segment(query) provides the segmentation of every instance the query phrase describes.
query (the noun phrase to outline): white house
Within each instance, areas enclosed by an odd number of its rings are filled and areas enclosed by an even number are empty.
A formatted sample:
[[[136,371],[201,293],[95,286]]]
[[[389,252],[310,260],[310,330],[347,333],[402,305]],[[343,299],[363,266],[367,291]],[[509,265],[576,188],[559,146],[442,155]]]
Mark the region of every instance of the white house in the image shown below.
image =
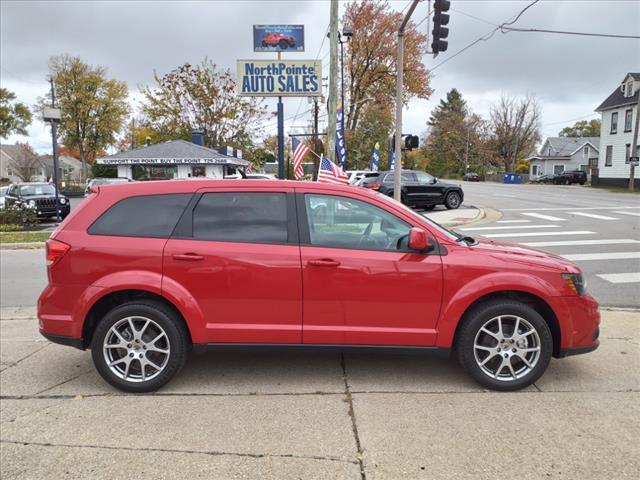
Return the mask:
[[[590,176],[590,165],[596,166],[599,153],[599,137],[549,137],[544,142],[538,154],[528,158],[530,165],[530,175],[532,179],[547,174],[559,174],[565,171],[574,170],[583,170]]]
[[[635,125],[638,120],[638,101],[640,89],[640,73],[628,73],[621,83],[595,111],[602,113],[602,121],[600,143],[600,151],[598,163],[598,179],[592,183],[603,185],[613,185],[624,186],[628,185],[630,170],[629,160],[630,156],[639,156],[640,148],[636,147],[635,155],[631,153]],[[636,186],[640,186],[640,169],[636,169]]]

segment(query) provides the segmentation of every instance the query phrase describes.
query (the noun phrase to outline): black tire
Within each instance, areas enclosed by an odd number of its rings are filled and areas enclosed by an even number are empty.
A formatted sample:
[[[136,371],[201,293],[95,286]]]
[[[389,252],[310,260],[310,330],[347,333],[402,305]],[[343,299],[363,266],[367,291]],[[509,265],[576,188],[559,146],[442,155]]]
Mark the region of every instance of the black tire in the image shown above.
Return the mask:
[[[430,211],[434,209],[436,205],[434,204],[429,205],[423,206],[424,210]]]
[[[452,192],[447,193],[445,197],[444,204],[447,209],[458,209],[461,204],[461,196],[459,192],[455,191],[450,191]]]
[[[99,374],[109,383],[115,387],[126,392],[139,393],[151,392],[157,390],[167,383],[185,364],[189,343],[188,336],[182,321],[175,312],[161,303],[150,300],[135,300],[116,307],[107,313],[99,323],[94,332],[91,344],[93,362]],[[166,335],[163,345],[169,352],[161,370],[149,380],[139,381],[129,381],[118,376],[107,363],[103,349],[103,344],[112,327],[125,318],[137,316],[149,319],[162,329]],[[142,365],[141,361],[138,361],[138,371]],[[139,353],[146,356],[151,352]],[[129,362],[133,365],[135,359]],[[126,349],[117,349],[122,352]],[[145,371],[147,367],[142,367]]]
[[[581,181],[578,183],[582,186],[585,185],[586,182],[585,181]]]
[[[262,47],[267,47],[267,42],[263,40],[261,43],[262,45]]]
[[[499,300],[480,304],[467,313],[462,321],[454,348],[459,362],[463,368],[476,382],[489,389],[501,391],[512,391],[524,388],[532,384],[540,378],[547,368],[553,352],[553,339],[549,327],[543,318],[532,308],[525,304],[511,300]],[[518,378],[500,380],[491,376],[478,363],[474,347],[477,335],[481,335],[480,331],[487,323],[500,315],[505,321],[517,316],[521,318],[520,325],[524,325],[522,319],[532,327],[537,335],[536,341],[539,340],[539,354],[535,364]],[[493,352],[496,361],[503,361],[502,355],[511,355],[508,360],[513,365],[515,357],[516,367],[521,361],[518,356],[511,354],[511,346],[522,347],[512,343],[510,347],[501,351],[510,353],[498,353]],[[496,339],[496,347],[500,345]],[[498,370],[499,375],[503,370]],[[527,366],[522,363],[523,368]],[[505,334],[507,329],[505,324]],[[511,335],[513,337],[513,328]]]
[[[288,41],[284,40],[280,40],[279,43],[279,45],[282,50],[286,50],[289,46],[289,45]]]

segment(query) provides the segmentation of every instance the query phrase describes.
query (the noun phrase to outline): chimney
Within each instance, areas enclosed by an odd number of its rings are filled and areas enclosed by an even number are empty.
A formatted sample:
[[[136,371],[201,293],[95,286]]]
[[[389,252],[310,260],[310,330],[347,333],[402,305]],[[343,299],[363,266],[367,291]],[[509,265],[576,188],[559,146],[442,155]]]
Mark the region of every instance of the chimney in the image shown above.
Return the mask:
[[[199,130],[193,130],[192,133],[192,143],[202,146],[204,146],[204,132],[205,131],[197,129]]]

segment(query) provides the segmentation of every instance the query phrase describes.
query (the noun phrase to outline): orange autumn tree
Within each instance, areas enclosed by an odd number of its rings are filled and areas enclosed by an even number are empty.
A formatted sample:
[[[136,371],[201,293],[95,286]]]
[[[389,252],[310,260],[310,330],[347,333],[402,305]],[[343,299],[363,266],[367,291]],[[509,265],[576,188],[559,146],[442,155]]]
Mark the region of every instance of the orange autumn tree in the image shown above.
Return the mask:
[[[392,9],[386,0],[365,0],[363,1],[352,1],[347,5],[342,21],[342,25],[349,25],[353,31],[353,35],[346,47],[345,58],[345,79],[347,91],[347,105],[346,128],[350,130],[356,129],[364,111],[373,103],[392,111],[395,103],[395,81],[397,46],[397,30],[402,14]],[[431,93],[429,73],[421,61],[427,50],[427,36],[418,31],[414,22],[409,22],[405,32],[404,55],[404,99],[405,104],[413,97],[428,99]],[[423,24],[425,32],[427,27]]]

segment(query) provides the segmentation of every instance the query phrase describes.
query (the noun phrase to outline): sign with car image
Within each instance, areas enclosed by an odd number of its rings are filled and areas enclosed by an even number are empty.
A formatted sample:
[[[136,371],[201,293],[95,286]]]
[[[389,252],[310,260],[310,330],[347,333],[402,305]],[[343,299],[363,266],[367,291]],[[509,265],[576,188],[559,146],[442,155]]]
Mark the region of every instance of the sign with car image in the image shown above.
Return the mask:
[[[304,25],[254,25],[253,30],[254,52],[279,52],[283,51],[298,52],[304,52]]]

